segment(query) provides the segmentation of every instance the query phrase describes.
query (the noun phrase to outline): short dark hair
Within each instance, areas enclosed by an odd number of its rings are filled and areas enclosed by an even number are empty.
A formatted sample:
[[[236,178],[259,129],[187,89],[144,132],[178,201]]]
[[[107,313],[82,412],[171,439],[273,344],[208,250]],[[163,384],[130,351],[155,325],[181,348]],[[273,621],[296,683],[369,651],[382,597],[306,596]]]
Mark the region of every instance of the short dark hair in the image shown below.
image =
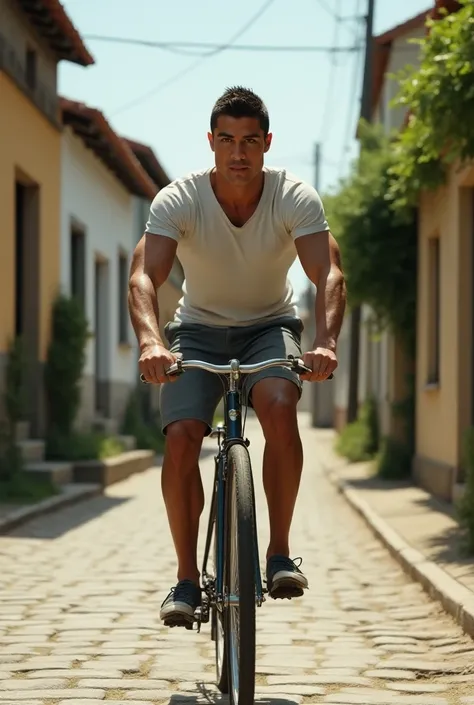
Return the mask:
[[[218,118],[222,115],[225,115],[237,118],[246,117],[253,117],[258,119],[265,136],[269,134],[269,118],[268,111],[261,98],[249,89],[239,86],[235,86],[226,89],[222,96],[217,100],[212,110],[210,122],[211,132],[216,128]]]

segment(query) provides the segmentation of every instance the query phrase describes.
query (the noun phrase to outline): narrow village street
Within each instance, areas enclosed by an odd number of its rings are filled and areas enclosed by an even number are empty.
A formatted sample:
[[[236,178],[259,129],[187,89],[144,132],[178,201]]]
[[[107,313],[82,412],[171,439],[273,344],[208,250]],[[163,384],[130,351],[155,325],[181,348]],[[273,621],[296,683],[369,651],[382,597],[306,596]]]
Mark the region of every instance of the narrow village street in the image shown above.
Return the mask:
[[[130,705],[227,702],[214,688],[214,653],[208,624],[199,633],[163,628],[158,618],[160,604],[175,579],[174,555],[160,490],[160,470],[156,468],[109,488],[106,495],[37,519],[0,538],[0,702],[28,705],[94,705],[103,700]],[[257,699],[259,703],[321,703],[375,705],[457,705],[474,703],[474,644],[442,609],[410,580],[326,478],[318,464],[318,445],[304,415],[301,422],[306,452],[306,463],[294,524],[292,557],[301,556],[311,588],[301,600],[283,603],[267,601],[258,612]],[[261,485],[260,465],[263,443],[257,422],[251,418],[247,424],[255,473],[261,551],[263,555],[268,534],[265,501]],[[208,497],[213,464],[209,440],[201,463]]]

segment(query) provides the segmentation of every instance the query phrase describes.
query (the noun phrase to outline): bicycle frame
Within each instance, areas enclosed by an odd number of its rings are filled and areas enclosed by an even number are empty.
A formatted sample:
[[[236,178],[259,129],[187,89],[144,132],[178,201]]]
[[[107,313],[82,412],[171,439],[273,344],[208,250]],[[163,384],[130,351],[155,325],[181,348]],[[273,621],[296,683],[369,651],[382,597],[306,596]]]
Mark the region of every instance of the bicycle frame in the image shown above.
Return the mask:
[[[218,449],[215,459],[215,473],[213,491],[203,561],[202,575],[204,591],[209,602],[202,611],[200,622],[209,621],[209,607],[214,604],[220,612],[229,600],[225,592],[224,578],[225,560],[225,538],[227,534],[226,518],[225,493],[227,473],[227,452],[231,445],[236,444],[249,445],[249,441],[243,438],[241,389],[239,383],[241,375],[238,369],[238,361],[230,361],[234,368],[229,377],[229,386],[224,395],[224,426],[220,425],[212,432],[211,437],[217,437]],[[254,539],[256,603],[259,607],[265,601],[259,562],[257,532],[255,526]],[[216,527],[215,533],[217,542],[215,563],[216,575],[212,577],[208,572],[207,567],[210,554],[214,523]]]
[[[196,610],[195,617],[200,631],[201,623],[209,621],[210,607],[216,607],[221,613],[225,607],[238,604],[238,597],[225,594],[224,574],[225,570],[225,540],[227,535],[226,486],[228,469],[227,462],[228,451],[231,446],[237,444],[249,446],[249,441],[243,438],[241,387],[240,382],[242,375],[273,367],[284,366],[292,369],[299,374],[312,372],[299,358],[290,355],[285,359],[273,359],[260,363],[241,365],[239,360],[233,358],[228,365],[216,365],[197,360],[191,361],[178,360],[168,369],[167,374],[179,374],[187,368],[199,368],[223,375],[228,379],[228,387],[224,395],[224,409],[225,423],[212,430],[211,437],[217,437],[218,449],[215,458],[215,474],[203,561],[202,580],[204,594],[201,607]],[[255,518],[254,537],[255,573],[255,593],[256,603],[259,607],[265,601],[259,562],[257,527]],[[216,538],[215,575],[211,575],[207,570],[211,547],[214,525]],[[142,373],[141,382],[148,383]],[[327,379],[334,378],[332,373]]]

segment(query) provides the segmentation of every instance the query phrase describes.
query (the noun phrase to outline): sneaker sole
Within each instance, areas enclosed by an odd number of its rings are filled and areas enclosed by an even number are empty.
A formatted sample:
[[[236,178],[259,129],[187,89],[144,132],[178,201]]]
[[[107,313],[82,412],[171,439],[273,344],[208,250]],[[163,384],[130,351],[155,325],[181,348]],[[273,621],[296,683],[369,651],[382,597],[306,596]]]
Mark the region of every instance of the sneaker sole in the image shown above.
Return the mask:
[[[181,607],[177,605],[166,608],[160,614],[160,618],[166,627],[184,627],[187,629],[192,629],[195,621],[194,613],[186,611]]]
[[[298,578],[291,574],[289,575],[282,575],[279,577],[275,577],[269,590],[269,595],[274,599],[290,599],[300,597],[304,594],[304,590],[308,588],[308,583],[305,577]]]

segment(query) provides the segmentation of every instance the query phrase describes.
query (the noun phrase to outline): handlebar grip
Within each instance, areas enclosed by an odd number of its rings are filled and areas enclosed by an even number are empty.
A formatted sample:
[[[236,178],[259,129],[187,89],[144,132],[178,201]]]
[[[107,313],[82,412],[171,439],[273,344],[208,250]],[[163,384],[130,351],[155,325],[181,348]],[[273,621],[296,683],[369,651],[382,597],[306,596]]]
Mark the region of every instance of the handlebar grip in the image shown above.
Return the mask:
[[[184,370],[183,371],[182,365],[182,361],[179,357],[165,372],[167,376],[176,376],[182,374]],[[145,384],[150,384],[145,378],[143,374],[140,374],[140,381]]]
[[[293,369],[299,374],[305,374],[309,373],[310,374],[312,370],[303,364],[302,360],[291,355],[288,358],[293,360]],[[328,380],[332,380],[335,376],[331,373],[327,379]]]

